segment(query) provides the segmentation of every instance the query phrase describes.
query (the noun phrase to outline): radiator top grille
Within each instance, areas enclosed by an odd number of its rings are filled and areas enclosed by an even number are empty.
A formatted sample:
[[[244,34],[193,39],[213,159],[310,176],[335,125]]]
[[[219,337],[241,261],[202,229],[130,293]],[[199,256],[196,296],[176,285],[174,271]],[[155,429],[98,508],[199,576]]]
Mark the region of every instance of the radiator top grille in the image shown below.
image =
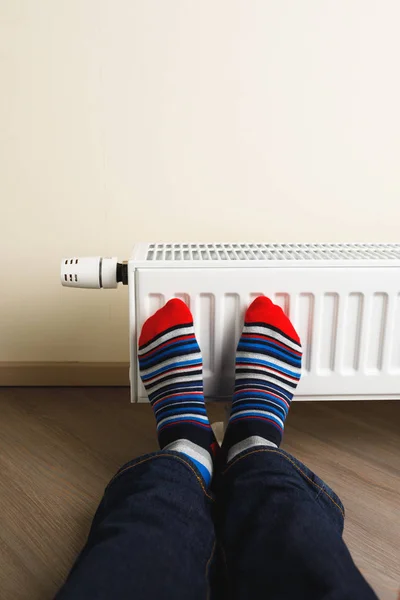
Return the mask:
[[[290,261],[321,260],[325,261],[334,260],[400,260],[400,244],[390,243],[386,244],[366,243],[153,243],[148,245],[145,261],[260,261],[276,260]]]

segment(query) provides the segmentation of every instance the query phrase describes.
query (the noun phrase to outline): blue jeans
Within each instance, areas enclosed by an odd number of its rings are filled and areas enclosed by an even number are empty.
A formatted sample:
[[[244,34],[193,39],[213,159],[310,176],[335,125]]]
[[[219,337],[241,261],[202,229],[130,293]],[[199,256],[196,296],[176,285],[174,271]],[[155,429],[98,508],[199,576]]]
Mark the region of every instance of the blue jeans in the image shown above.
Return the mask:
[[[283,450],[257,447],[244,452],[215,474],[211,490],[206,490],[197,470],[184,455],[168,451],[162,451],[140,457],[124,466],[110,482],[95,516],[87,542],[62,588],[56,596],[57,600],[162,600],[222,598],[288,600],[365,600],[377,598],[356,567],[342,538],[344,510],[341,502],[331,489],[305,466]]]

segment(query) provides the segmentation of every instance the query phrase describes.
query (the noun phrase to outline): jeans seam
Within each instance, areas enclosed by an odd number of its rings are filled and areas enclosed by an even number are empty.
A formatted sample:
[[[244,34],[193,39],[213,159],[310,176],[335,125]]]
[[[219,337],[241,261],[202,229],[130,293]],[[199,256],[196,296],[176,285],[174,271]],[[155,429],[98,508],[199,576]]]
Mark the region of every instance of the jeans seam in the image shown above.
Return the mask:
[[[280,451],[271,449],[264,448],[262,449],[254,450],[242,455],[237,458],[222,472],[223,477],[231,467],[242,459],[253,454],[264,452],[269,452],[273,453],[278,454],[284,458],[294,466],[301,474],[305,478],[317,488],[320,490],[319,495],[322,491],[339,510],[344,519],[345,518],[345,514],[343,509],[340,506],[331,496],[325,489],[316,483],[293,461],[287,456]]]
[[[186,460],[181,457],[177,456],[173,454],[166,454],[157,454],[146,458],[139,461],[132,465],[127,466],[118,472],[110,481],[107,487],[108,489],[113,482],[123,474],[135,467],[154,459],[161,458],[169,457],[177,460],[181,462],[189,468],[195,476],[197,480],[200,485],[205,496],[214,502],[214,498],[213,498],[208,494],[203,482],[201,478],[194,469]]]
[[[207,587],[206,600],[210,599],[211,586],[209,578],[209,568],[215,552],[216,544],[216,540],[214,540],[210,556],[206,564],[205,571],[205,575]]]

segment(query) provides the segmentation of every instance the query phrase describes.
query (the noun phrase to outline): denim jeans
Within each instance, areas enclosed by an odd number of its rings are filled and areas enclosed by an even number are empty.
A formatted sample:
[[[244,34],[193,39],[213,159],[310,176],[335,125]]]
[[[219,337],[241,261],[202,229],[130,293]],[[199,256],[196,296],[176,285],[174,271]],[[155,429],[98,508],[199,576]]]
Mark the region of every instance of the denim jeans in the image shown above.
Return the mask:
[[[332,490],[305,466],[283,450],[257,447],[244,452],[215,474],[211,490],[207,490],[194,466],[184,455],[168,451],[162,451],[140,457],[121,468],[108,485],[93,522],[87,542],[62,588],[56,596],[57,600],[161,600],[222,598],[288,600],[365,600],[377,598],[356,567],[342,538],[344,515],[342,503]]]

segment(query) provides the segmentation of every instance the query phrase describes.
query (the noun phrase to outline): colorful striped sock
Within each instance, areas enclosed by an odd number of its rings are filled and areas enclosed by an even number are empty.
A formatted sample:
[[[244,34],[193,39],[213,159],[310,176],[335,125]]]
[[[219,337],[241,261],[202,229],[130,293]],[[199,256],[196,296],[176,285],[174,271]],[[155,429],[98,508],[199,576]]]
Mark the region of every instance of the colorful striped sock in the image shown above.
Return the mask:
[[[193,319],[189,309],[181,300],[173,299],[146,321],[142,329],[139,341],[139,359],[140,373],[156,418],[159,443],[161,449],[168,449],[183,453],[195,464],[207,485],[210,483],[213,469],[213,456],[218,446],[208,420],[203,393],[202,368],[202,360],[200,350],[194,334]]]
[[[236,376],[235,389],[230,417],[223,444],[228,462],[241,452],[254,446],[266,446],[279,447],[283,434],[284,424],[294,392],[301,376],[301,347],[299,338],[293,326],[280,307],[276,306],[267,297],[261,296],[252,303],[246,312],[244,328],[238,347],[236,357]]]

